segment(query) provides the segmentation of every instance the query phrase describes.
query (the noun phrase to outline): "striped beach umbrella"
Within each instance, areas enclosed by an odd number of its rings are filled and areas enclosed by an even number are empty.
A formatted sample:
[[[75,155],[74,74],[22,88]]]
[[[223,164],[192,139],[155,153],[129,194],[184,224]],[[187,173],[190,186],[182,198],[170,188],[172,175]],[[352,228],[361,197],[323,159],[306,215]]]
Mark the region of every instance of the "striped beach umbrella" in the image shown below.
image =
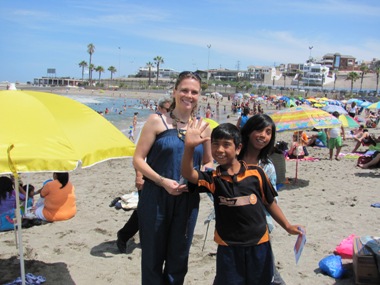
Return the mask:
[[[371,109],[380,109],[380,101],[375,103],[374,103],[366,107],[366,108]]]
[[[339,117],[339,119],[342,123],[344,128],[357,128],[359,127],[359,123],[352,118],[352,117],[347,114],[341,114]]]
[[[304,105],[294,107],[281,110],[270,115],[276,125],[276,129],[278,132],[287,131],[306,130],[315,128],[320,129],[329,128],[340,127],[341,123],[339,120],[329,113],[319,109],[311,107]]]

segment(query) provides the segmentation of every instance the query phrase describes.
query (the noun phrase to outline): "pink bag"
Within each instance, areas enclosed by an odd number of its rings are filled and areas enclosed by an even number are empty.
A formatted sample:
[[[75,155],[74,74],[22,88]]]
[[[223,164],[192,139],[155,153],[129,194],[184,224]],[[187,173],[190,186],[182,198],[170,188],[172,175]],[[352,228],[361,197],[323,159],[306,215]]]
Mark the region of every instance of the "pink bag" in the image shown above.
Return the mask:
[[[353,234],[343,240],[342,241],[336,248],[334,252],[335,254],[339,255],[343,258],[348,259],[352,259],[353,255],[353,241],[356,236]]]

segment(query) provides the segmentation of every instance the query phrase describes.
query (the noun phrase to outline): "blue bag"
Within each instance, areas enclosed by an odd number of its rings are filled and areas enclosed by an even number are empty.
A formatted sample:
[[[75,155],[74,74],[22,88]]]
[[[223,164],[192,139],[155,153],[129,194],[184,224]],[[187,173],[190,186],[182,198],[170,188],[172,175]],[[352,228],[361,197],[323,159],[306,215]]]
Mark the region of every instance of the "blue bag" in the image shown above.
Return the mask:
[[[15,211],[13,208],[12,210],[10,210],[1,214],[0,217],[0,232],[3,231],[13,230],[14,229],[14,225]]]
[[[338,279],[342,277],[344,273],[343,264],[342,266],[341,256],[337,255],[331,255],[324,258],[319,262],[319,266],[322,271],[323,272],[334,278],[338,278]]]

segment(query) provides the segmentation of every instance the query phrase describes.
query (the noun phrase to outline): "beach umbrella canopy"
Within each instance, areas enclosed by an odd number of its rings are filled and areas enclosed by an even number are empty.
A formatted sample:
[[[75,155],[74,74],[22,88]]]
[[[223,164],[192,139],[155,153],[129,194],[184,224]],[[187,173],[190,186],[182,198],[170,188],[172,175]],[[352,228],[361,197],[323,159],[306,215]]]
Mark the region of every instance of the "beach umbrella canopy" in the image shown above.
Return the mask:
[[[71,171],[79,166],[88,167],[105,160],[130,156],[134,153],[135,145],[111,123],[95,111],[85,105],[66,97],[44,92],[11,90],[0,91],[0,111],[1,115],[0,128],[0,174],[12,173],[17,181],[18,173]],[[18,183],[16,183],[16,201],[17,232],[19,245],[20,265],[22,284],[25,284],[25,280],[20,209]]]
[[[219,124],[219,123],[212,119],[208,118],[202,118],[203,121],[208,122],[211,129],[212,129],[216,128]]]
[[[0,91],[0,111],[2,119],[0,125],[1,129],[0,138],[0,173],[11,173],[8,165],[7,150],[10,145],[14,145],[11,156],[13,161],[17,166],[17,172],[66,171],[75,170],[79,165],[87,167],[108,159],[134,155],[135,145],[109,121],[95,111],[85,105],[66,97],[49,93],[32,91]]]
[[[336,105],[327,105],[322,108],[322,110],[323,110],[329,113],[332,113],[336,111],[340,114],[348,114],[348,113],[343,107]]]
[[[325,111],[318,109],[305,105],[295,107],[281,110],[274,113],[270,116],[273,120],[276,125],[277,132],[288,131],[294,131],[310,129],[316,128],[317,129],[340,127],[342,123],[337,118]],[[298,171],[298,158],[297,156],[296,165],[295,182],[297,181]]]
[[[356,98],[352,98],[348,100],[347,103],[348,104],[352,104],[350,103],[354,102],[358,105],[362,103],[364,101]]]
[[[373,104],[373,103],[368,101],[364,101],[358,106],[360,107],[364,107],[365,108]]]
[[[237,100],[238,99],[242,99],[243,98],[243,94],[241,93],[235,93],[234,95],[234,99]]]
[[[366,108],[371,109],[380,109],[380,101],[375,103],[374,103],[366,107]]]
[[[319,129],[339,127],[342,124],[339,120],[329,113],[322,110],[310,107],[305,105],[300,105],[302,106],[298,106],[278,111],[270,115],[276,125],[276,129],[278,132],[287,131],[291,131],[311,129],[315,128]]]
[[[342,123],[343,127],[348,128],[357,128],[359,127],[359,123],[352,118],[352,117],[347,114],[343,114],[339,116],[339,119]]]

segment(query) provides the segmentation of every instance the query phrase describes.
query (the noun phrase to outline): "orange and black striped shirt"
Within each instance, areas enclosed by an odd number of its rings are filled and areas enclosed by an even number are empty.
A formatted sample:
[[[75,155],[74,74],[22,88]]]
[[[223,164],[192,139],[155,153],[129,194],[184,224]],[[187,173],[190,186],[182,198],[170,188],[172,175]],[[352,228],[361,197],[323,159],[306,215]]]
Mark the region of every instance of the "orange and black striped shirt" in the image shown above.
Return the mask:
[[[274,198],[277,194],[262,168],[254,165],[249,165],[242,161],[241,162],[240,172],[231,176],[219,165],[216,170],[206,172],[198,171],[199,175],[198,187],[204,188],[213,194],[214,200],[216,226],[214,240],[220,245],[227,245],[252,246],[269,241],[269,234],[264,210],[265,206],[274,202]]]

